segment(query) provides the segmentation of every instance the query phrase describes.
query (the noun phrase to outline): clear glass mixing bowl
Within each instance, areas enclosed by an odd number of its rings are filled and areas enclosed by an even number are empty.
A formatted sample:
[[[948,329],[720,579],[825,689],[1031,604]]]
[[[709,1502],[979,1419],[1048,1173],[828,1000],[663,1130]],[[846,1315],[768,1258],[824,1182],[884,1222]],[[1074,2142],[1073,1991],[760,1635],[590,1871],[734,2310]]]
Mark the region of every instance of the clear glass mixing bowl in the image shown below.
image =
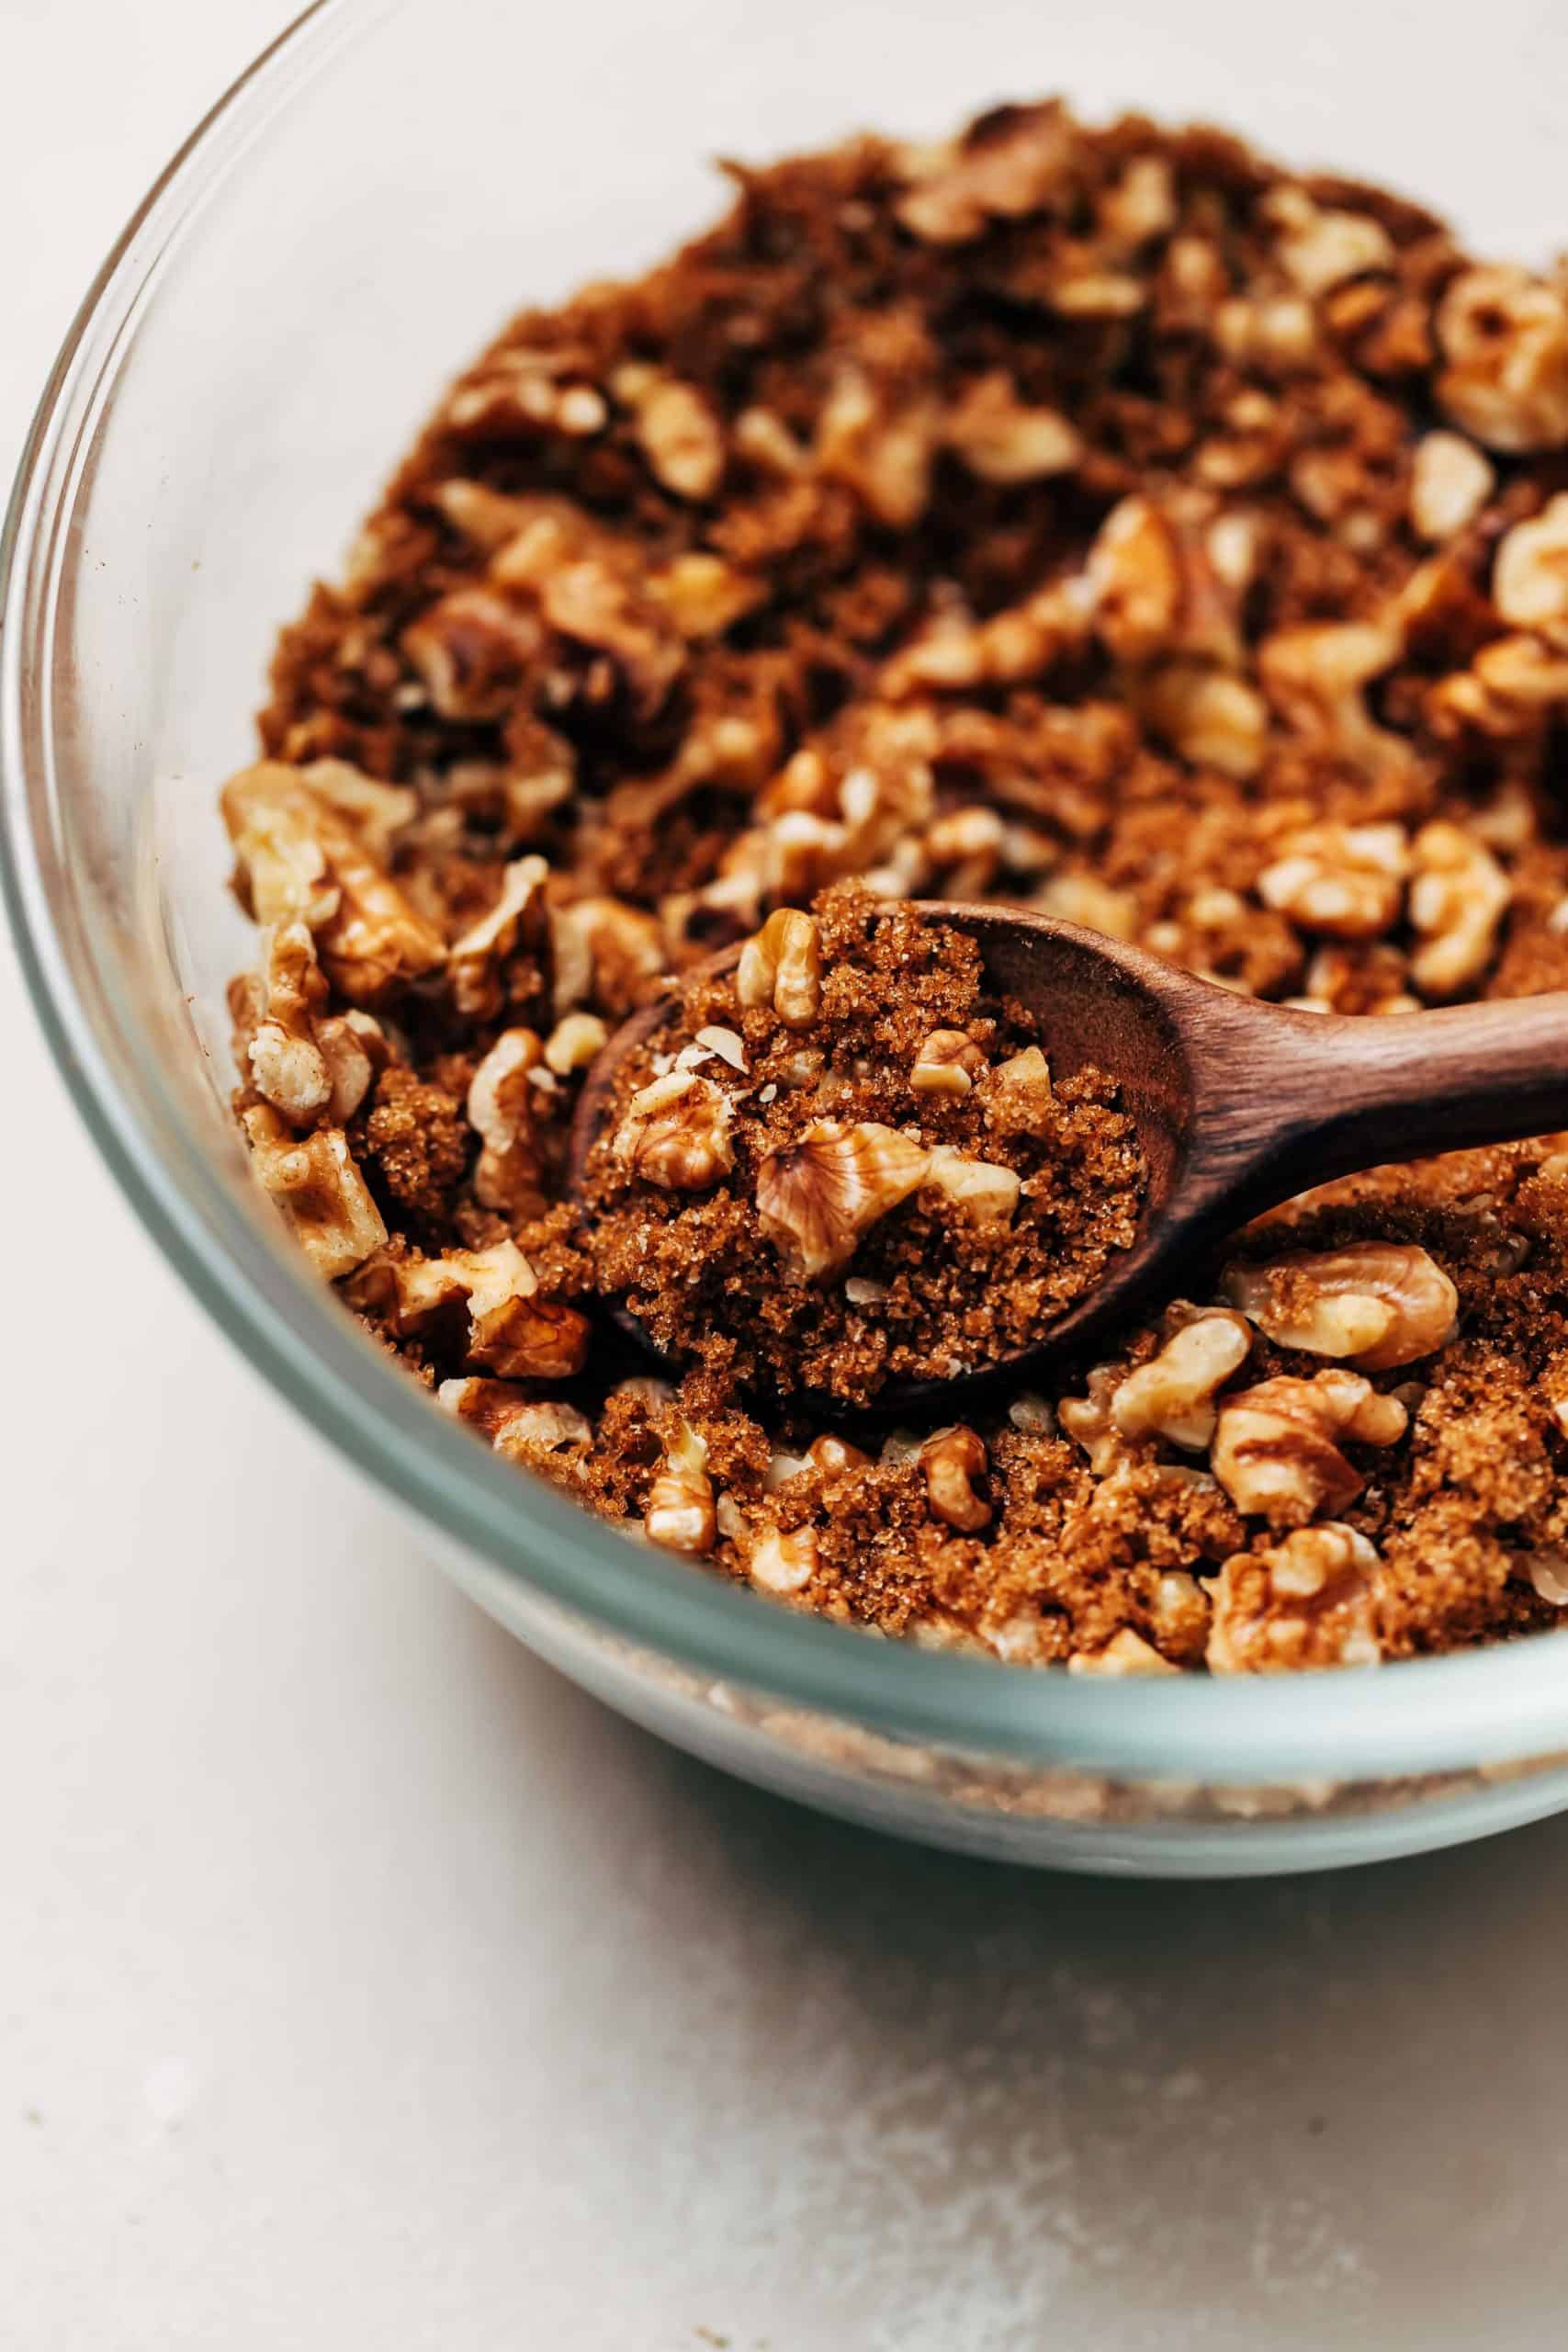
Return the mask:
[[[1024,1860],[1154,1874],[1251,1871],[1340,1863],[1466,1838],[1568,1805],[1568,1649],[1553,1635],[1486,1653],[1330,1676],[1111,1684],[920,1652],[792,1614],[626,1541],[484,1452],[380,1358],[305,1269],[246,1173],[230,1121],[225,979],[247,959],[248,934],[229,896],[215,786],[244,757],[271,632],[335,555],[445,379],[514,307],[650,261],[717,209],[710,156],[822,144],[863,123],[932,134],[991,99],[1061,88],[1091,112],[1123,104],[1230,121],[1286,155],[1386,179],[1442,205],[1478,246],[1539,260],[1568,227],[1559,153],[1568,17],[1503,0],[1446,43],[1427,9],[1324,0],[1302,19],[1211,0],[1068,10],[1038,0],[967,11],[887,0],[801,0],[772,12],[716,0],[535,11],[509,0],[325,0],[258,62],[175,159],[92,288],[43,396],[6,526],[0,717],[10,909],[40,1014],[87,1123],[151,1232],[220,1324],[282,1393],[423,1527],[450,1573],[525,1642],[627,1713],[739,1773],[900,1833]]]

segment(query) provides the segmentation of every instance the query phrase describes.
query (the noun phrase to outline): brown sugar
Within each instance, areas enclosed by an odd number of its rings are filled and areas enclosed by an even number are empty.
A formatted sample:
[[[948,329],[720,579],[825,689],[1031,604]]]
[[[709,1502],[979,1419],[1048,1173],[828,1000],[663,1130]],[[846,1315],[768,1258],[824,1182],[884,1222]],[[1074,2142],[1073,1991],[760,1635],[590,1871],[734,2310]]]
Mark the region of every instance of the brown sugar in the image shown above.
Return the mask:
[[[1054,1086],[1038,1020],[988,991],[977,946],[952,925],[927,925],[908,907],[841,884],[784,923],[809,961],[808,986],[795,989],[761,935],[736,969],[686,982],[674,1012],[623,1067],[590,1168],[585,1214],[598,1290],[627,1306],[657,1347],[681,1365],[700,1363],[761,1394],[813,1393],[829,1404],[869,1405],[888,1380],[939,1380],[984,1369],[1037,1339],[1134,1239],[1143,1189],[1142,1154],[1109,1080],[1089,1070]]]
[[[319,586],[277,648],[258,763],[224,792],[243,901],[265,933],[257,973],[233,990],[241,1112],[257,1174],[319,1271],[475,1436],[624,1526],[787,1603],[929,1642],[1111,1674],[1326,1667],[1488,1641],[1556,1623],[1568,1601],[1568,1157],[1559,1138],[1372,1172],[1260,1220],[1052,1395],[1000,1392],[960,1427],[840,1420],[894,1373],[1000,1353],[1121,1246],[1141,1180],[1116,1103],[1091,1078],[1021,1091],[1014,1125],[991,1118],[1004,1065],[1050,1049],[959,954],[908,965],[907,900],[1001,900],[1092,926],[1257,997],[1373,1016],[1568,986],[1568,854],[1557,778],[1568,755],[1568,286],[1463,254],[1438,218],[1384,190],[1269,164],[1224,134],[1126,118],[1095,130],[1051,104],[999,107],[937,147],[872,138],[765,168],[736,165],[724,219],[659,269],[517,318],[456,383],[367,524],[342,581]],[[719,951],[747,943],[729,981],[688,980],[647,1102],[586,1226],[566,1205],[567,1143],[585,1070],[617,1023]],[[1029,1195],[1030,1215],[974,1221],[929,1181],[933,1148]],[[662,1380],[605,1308],[626,1298],[680,1365]]]

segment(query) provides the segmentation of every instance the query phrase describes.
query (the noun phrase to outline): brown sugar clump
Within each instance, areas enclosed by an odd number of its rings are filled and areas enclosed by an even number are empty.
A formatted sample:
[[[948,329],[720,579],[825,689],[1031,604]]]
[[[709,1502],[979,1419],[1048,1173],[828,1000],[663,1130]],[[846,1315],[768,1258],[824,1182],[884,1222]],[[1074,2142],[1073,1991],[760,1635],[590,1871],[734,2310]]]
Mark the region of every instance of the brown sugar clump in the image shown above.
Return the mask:
[[[1037,1021],[987,989],[978,948],[966,934],[843,884],[795,917],[783,959],[764,934],[742,952],[739,968],[686,983],[674,1013],[624,1066],[588,1172],[587,1221],[597,1288],[627,1306],[660,1351],[682,1363],[718,1362],[750,1388],[866,1405],[888,1380],[939,1379],[984,1368],[1038,1337],[1134,1238],[1143,1189],[1142,1153],[1110,1082],[1090,1070],[1055,1087]]]
[[[1019,1007],[994,1000],[966,947],[911,939],[904,902],[992,900],[1088,925],[1257,997],[1359,1016],[1567,986],[1568,292],[1556,277],[1467,255],[1431,213],[1378,188],[1291,171],[1220,134],[1127,117],[1097,129],[1043,104],[1000,107],[936,146],[874,138],[734,175],[730,206],[709,232],[645,275],[517,318],[456,382],[367,523],[343,578],[318,587],[276,649],[258,761],[223,792],[242,903],[262,930],[254,972],[234,985],[239,1111],[258,1177],[317,1270],[478,1439],[620,1524],[785,1604],[931,1643],[1103,1675],[1355,1666],[1562,1623],[1568,1599],[1568,1138],[1374,1171],[1296,1202],[1236,1237],[1047,1394],[998,1387],[961,1423],[840,1421],[897,1371],[986,1362],[1036,1329],[1120,1247],[1141,1181],[1117,1104],[1088,1072],[1066,1080]],[[566,1205],[567,1136],[592,1056],[677,976],[680,1016],[621,1104],[588,1227]],[[604,1306],[623,1296],[681,1363],[660,1378]],[[745,943],[727,980],[692,977]]]

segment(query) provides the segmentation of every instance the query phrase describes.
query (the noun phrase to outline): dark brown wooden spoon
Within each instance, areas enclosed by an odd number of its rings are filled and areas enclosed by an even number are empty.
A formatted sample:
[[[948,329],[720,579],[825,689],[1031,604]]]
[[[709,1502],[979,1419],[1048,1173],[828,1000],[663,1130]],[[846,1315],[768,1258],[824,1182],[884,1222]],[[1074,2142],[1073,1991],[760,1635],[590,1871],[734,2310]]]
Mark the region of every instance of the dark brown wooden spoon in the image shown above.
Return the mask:
[[[919,916],[969,933],[980,946],[991,985],[1038,1012],[1054,1076],[1092,1064],[1119,1081],[1122,1105],[1136,1122],[1149,1180],[1136,1239],[1089,1293],[1023,1349],[977,1372],[947,1381],[889,1382],[875,1402],[877,1413],[945,1411],[982,1386],[1036,1379],[1049,1359],[1084,1354],[1155,1291],[1179,1290],[1206,1249],[1246,1220],[1316,1184],[1396,1159],[1543,1134],[1568,1124],[1568,991],[1385,1018],[1325,1015],[1255,1001],[1197,978],[1134,947],[1024,910],[926,901]],[[619,1067],[671,1013],[673,997],[662,996],[615,1033],[589,1072],[575,1116],[570,1166],[571,1190],[581,1198],[588,1155],[608,1112]],[[737,945],[704,967],[719,973],[739,960]],[[657,1354],[635,1317],[622,1313],[623,1325]]]

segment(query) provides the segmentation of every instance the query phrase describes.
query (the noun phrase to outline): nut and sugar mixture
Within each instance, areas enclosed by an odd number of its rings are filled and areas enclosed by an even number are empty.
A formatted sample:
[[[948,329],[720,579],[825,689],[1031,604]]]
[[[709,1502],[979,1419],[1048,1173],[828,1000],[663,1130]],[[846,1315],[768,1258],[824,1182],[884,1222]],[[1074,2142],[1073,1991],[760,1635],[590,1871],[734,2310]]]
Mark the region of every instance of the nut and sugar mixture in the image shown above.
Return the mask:
[[[626,1304],[659,1351],[753,1394],[814,1393],[819,1402],[870,1405],[888,1380],[938,1380],[984,1369],[1037,1339],[1134,1238],[1143,1193],[1142,1151],[1109,1079],[1087,1069],[1054,1085],[1040,1024],[1026,1008],[990,993],[975,941],[950,924],[926,924],[907,907],[844,883],[819,896],[813,911],[778,910],[729,971],[694,974],[672,1013],[624,1065],[587,1172],[586,1243],[600,1294]]]
[[[324,1279],[478,1436],[628,1528],[801,1606],[926,1641],[1111,1674],[1317,1667],[1472,1644],[1550,1623],[1568,1600],[1568,1156],[1557,1139],[1376,1172],[1263,1220],[1059,1395],[1017,1394],[957,1427],[842,1425],[827,1408],[942,1348],[977,1355],[1005,1340],[1011,1290],[1090,1277],[1138,1191],[1112,1101],[1002,1078],[1037,1049],[1014,1009],[913,976],[863,990],[914,898],[1013,901],[1100,929],[1258,997],[1382,1015],[1568,986],[1568,277],[1467,256],[1434,216],[1382,190],[1268,164],[1225,135],[1129,118],[1095,130],[1044,104],[998,109],[934,148],[871,138],[764,169],[735,165],[726,218],[660,269],[516,319],[446,397],[333,585],[321,585],[277,648],[259,763],[224,791],[242,898],[265,933],[258,972],[233,988],[243,1118],[257,1173]],[[613,1027],[677,975],[744,941],[732,990],[683,1000],[707,1059],[647,1074],[712,1111],[700,1135],[627,1098],[624,1155],[586,1231],[565,1201],[567,1138],[584,1073]],[[1041,1209],[988,1225],[931,1180],[946,1151]],[[689,1368],[657,1381],[604,1306],[622,1290]],[[695,1151],[734,1159],[708,1190],[660,1181]],[[844,1225],[919,1167],[919,1180],[844,1247]],[[987,1107],[1016,1091],[1033,1107],[1005,1133]]]

